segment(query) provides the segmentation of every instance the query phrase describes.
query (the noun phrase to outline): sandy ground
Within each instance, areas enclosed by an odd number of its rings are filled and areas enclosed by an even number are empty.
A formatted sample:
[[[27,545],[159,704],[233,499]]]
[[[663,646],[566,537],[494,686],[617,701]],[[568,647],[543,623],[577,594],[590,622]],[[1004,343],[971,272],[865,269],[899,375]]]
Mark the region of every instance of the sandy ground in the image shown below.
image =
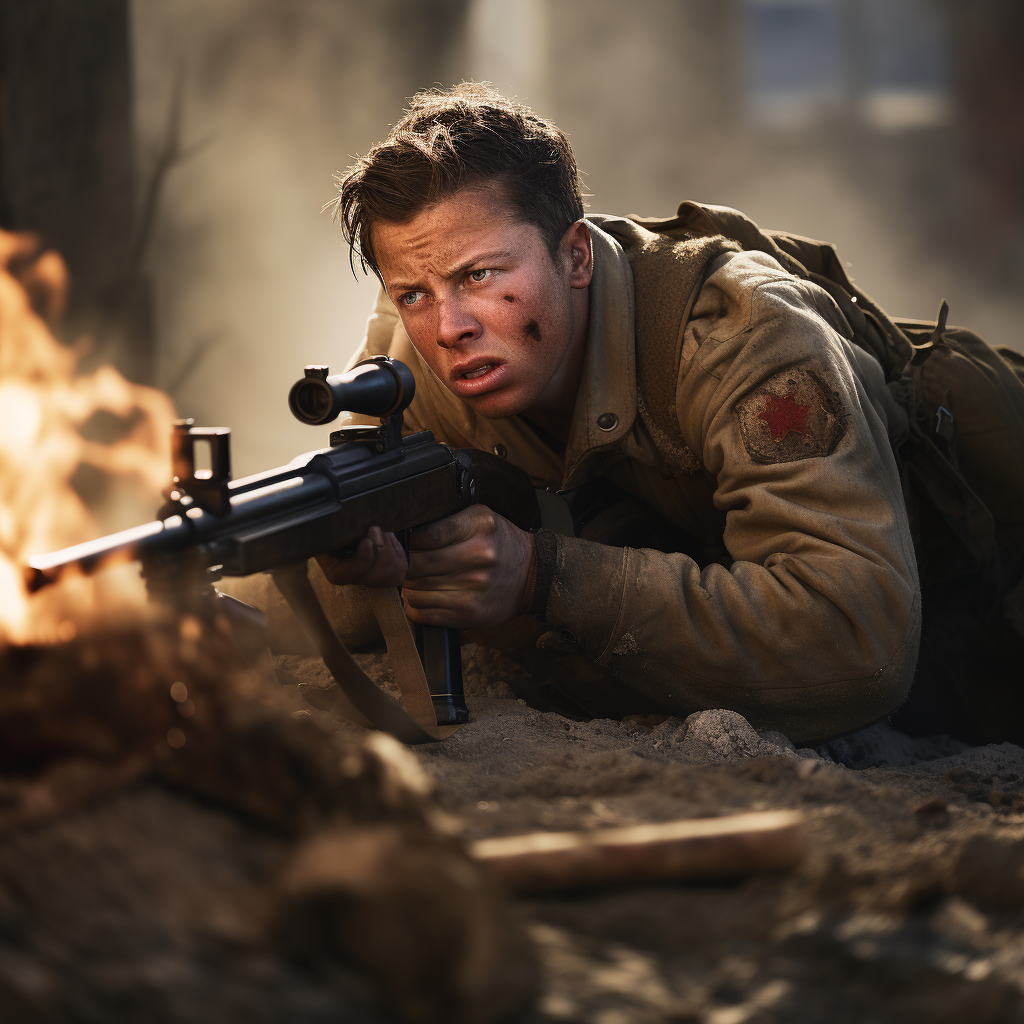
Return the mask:
[[[710,710],[687,720],[578,722],[532,709],[515,698],[506,681],[519,669],[492,653],[471,647],[464,652],[471,723],[445,742],[415,750],[437,784],[437,798],[470,839],[532,831],[624,825],[753,810],[788,809],[800,811],[809,854],[797,870],[724,883],[639,885],[577,895],[518,900],[543,959],[543,994],[530,1024],[577,1021],[598,1024],[793,1022],[1024,1022],[1024,820],[1024,749],[1008,744],[971,749],[947,738],[912,740],[883,725],[819,750],[796,750],[779,734],[758,734],[737,714]],[[293,678],[322,679],[326,671],[316,659],[278,658]],[[380,656],[362,656],[366,670],[387,681]]]

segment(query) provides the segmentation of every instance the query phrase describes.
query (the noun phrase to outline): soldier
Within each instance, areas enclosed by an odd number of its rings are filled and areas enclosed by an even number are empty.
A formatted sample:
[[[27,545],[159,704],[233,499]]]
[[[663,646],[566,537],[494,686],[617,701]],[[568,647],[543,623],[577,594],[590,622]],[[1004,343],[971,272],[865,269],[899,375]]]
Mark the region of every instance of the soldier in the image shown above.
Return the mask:
[[[911,425],[871,347],[893,342],[883,313],[865,319],[856,292],[824,286],[740,213],[688,203],[668,222],[584,214],[579,175],[567,138],[556,126],[481,85],[419,94],[388,136],[341,177],[334,207],[350,245],[383,284],[356,360],[383,353],[408,362],[418,382],[406,423],[454,446],[491,450],[570,499],[576,535],[522,531],[481,505],[413,532],[409,564],[395,538],[374,529],[351,558],[320,558],[331,582],[402,586],[407,613],[416,622],[467,629],[500,626],[528,613],[547,624],[545,645],[557,656],[575,655],[609,681],[575,697],[584,708],[602,714],[601,694],[615,694],[614,711],[685,714],[711,707],[728,707],[803,744],[823,741],[883,719],[907,700],[918,656],[923,612],[915,549],[897,457]],[[966,722],[954,701],[945,718]]]

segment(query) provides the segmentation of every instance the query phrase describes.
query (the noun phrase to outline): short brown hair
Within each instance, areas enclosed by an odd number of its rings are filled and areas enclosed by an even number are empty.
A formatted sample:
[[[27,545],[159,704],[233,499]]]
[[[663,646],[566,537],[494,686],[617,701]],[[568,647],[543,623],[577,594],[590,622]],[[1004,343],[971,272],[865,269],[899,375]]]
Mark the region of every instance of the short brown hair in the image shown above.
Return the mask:
[[[338,195],[327,207],[340,223],[351,252],[380,277],[371,239],[371,229],[377,221],[404,222],[463,188],[494,181],[519,219],[538,227],[553,258],[565,231],[584,215],[584,198],[578,169],[565,133],[550,121],[537,116],[525,105],[508,99],[486,84],[469,82],[448,89],[417,92],[404,115],[386,137],[337,179]]]

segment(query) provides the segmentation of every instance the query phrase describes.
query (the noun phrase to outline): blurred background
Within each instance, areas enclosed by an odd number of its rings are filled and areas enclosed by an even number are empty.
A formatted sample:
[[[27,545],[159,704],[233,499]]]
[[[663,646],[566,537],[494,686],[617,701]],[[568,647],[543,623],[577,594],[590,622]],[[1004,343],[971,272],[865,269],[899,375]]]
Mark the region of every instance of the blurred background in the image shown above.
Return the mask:
[[[0,0],[0,226],[37,231],[68,258],[74,282],[65,339],[92,338],[89,361],[113,360],[130,378],[168,390],[182,415],[233,428],[236,476],[266,468],[326,443],[326,430],[298,425],[286,410],[286,391],[308,361],[340,368],[360,340],[376,282],[352,271],[341,234],[320,209],[333,195],[332,175],[384,135],[414,90],[469,78],[486,79],[527,102],[568,131],[596,211],[668,215],[682,198],[735,206],[767,228],[782,228],[834,242],[859,284],[892,314],[932,318],[943,297],[951,303],[951,321],[972,327],[991,342],[1024,348],[1024,4],[1012,0],[560,0]]]

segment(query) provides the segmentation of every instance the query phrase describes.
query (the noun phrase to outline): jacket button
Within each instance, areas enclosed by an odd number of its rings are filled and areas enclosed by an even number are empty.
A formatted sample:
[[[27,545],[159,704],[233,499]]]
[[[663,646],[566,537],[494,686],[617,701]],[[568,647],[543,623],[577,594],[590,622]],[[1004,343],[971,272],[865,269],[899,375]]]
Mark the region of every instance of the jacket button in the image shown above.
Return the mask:
[[[607,432],[614,431],[619,422],[617,415],[609,412],[600,415],[597,419],[597,423],[600,429]]]
[[[499,443],[493,447],[493,453],[503,459],[507,458],[508,453],[507,449],[504,445]]]

